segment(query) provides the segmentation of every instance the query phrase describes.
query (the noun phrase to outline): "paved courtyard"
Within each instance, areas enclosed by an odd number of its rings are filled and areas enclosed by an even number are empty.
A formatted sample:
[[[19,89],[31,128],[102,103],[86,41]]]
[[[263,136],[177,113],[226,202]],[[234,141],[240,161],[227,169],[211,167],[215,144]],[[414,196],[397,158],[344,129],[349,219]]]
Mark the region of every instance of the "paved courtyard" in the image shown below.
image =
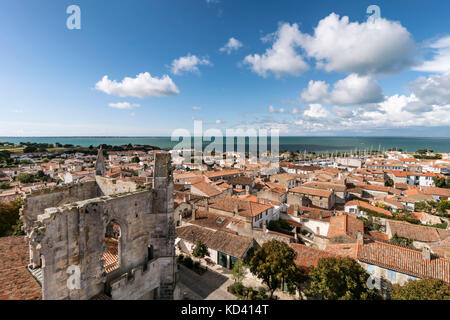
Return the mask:
[[[236,300],[237,298],[233,295],[227,292],[227,287],[234,282],[225,276],[212,270],[207,270],[204,274],[200,275],[180,264],[179,275],[179,282],[182,295],[191,300]]]
[[[208,270],[202,275],[200,275],[182,265],[179,265],[179,284],[183,295],[190,300],[236,300],[237,298],[228,292],[227,287],[235,282],[232,278],[231,271],[218,265],[208,266]],[[244,286],[249,286],[257,289],[261,287],[265,287],[257,277],[248,272],[243,282]],[[278,290],[274,294],[283,300],[291,300],[296,298],[279,290]],[[206,266],[203,262],[202,265]]]

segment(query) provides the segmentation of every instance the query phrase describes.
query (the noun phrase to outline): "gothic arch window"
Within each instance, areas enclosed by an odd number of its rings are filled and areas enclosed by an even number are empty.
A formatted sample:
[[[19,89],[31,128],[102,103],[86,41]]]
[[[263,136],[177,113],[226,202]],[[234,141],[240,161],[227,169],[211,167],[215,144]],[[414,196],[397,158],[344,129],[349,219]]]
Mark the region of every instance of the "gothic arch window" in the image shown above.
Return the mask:
[[[105,250],[102,256],[102,260],[104,260],[104,269],[106,274],[110,273],[120,268],[120,258],[121,254],[120,249],[120,244],[122,232],[119,224],[113,220],[107,225],[105,234],[102,240],[105,246]]]

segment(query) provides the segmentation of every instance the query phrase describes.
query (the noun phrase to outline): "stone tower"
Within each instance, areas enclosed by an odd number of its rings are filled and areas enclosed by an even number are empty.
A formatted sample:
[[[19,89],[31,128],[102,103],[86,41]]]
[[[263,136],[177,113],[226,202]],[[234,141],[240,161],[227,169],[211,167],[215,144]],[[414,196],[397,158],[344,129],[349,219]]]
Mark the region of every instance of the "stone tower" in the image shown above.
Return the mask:
[[[106,170],[103,153],[102,147],[100,145],[100,149],[99,147],[98,152],[95,165],[95,175],[105,176],[106,174]]]

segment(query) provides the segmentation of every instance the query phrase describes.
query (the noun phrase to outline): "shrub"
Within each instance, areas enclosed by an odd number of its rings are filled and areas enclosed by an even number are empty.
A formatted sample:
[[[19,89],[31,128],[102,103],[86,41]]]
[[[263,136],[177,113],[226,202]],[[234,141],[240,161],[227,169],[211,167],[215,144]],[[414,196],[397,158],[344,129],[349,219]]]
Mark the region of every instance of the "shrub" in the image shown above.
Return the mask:
[[[181,254],[177,256],[177,262],[181,264],[182,264],[184,260],[184,256],[185,255]]]
[[[189,257],[187,257],[184,259],[184,263],[183,264],[187,267],[191,269],[192,269],[193,265],[193,261],[191,257],[187,256]]]
[[[244,293],[245,288],[243,284],[241,283],[235,282],[237,283],[234,283],[228,287],[228,291],[233,294],[236,295],[242,296]]]
[[[200,262],[199,261],[195,261],[193,266],[194,266],[195,269],[200,269]]]

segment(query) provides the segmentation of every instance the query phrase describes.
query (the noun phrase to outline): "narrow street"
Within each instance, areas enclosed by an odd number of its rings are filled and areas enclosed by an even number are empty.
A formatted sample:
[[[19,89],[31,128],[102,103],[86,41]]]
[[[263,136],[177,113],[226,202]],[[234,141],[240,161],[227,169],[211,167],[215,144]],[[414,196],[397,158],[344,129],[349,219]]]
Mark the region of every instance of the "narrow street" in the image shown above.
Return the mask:
[[[179,271],[179,281],[182,295],[186,294],[186,298],[192,300],[236,300],[237,298],[233,295],[227,292],[227,287],[234,282],[225,276],[211,270],[206,271],[203,275],[200,275],[180,264]]]

